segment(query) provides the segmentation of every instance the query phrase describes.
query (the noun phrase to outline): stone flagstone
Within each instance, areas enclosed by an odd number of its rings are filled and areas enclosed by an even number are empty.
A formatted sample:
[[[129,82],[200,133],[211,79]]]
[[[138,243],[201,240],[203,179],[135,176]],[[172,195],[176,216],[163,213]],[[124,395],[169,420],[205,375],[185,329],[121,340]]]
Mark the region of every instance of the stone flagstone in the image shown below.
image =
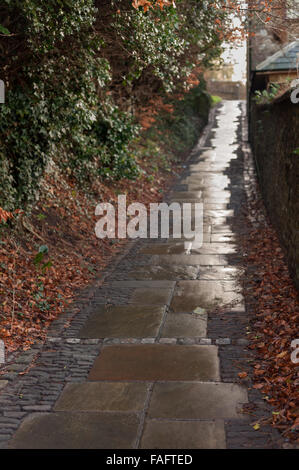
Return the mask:
[[[180,382],[176,383],[159,383],[155,384],[149,408],[148,415],[151,418],[186,419],[232,419],[241,418],[242,416],[239,412],[242,404],[247,403],[248,401],[246,389],[236,384],[222,383],[189,383]]]
[[[233,244],[217,243],[199,243],[194,240],[189,240],[185,240],[177,243],[171,242],[172,243],[150,244],[146,245],[141,251],[142,254],[152,254],[157,255],[162,254],[180,254],[187,253],[191,248],[191,253],[198,254],[228,254],[235,253],[236,249]],[[188,246],[190,243],[190,247]]]
[[[16,434],[9,444],[9,449],[111,449],[134,448],[137,435],[139,420],[136,414],[104,413],[88,413],[76,412],[72,413],[57,412],[53,413],[35,413],[30,415],[24,420]]]
[[[199,280],[233,280],[240,279],[244,275],[244,271],[239,268],[231,266],[213,266],[209,267],[204,267],[199,270]]]
[[[141,443],[141,448],[146,449],[226,449],[224,424],[223,421],[166,421],[146,420],[145,428]]]
[[[209,309],[218,306],[230,306],[231,311],[235,310],[240,311],[244,310],[243,296],[237,292],[237,285],[235,281],[217,280],[197,280],[195,281],[179,281],[176,288],[170,307],[172,312],[192,312],[196,307],[207,308]]]
[[[183,265],[208,266],[221,266],[228,265],[229,263],[226,255],[219,255],[215,254],[211,255],[189,255],[183,254],[181,255],[154,255],[151,259],[150,264],[161,265]]]
[[[207,315],[205,314],[198,315],[194,314],[169,314],[166,319],[165,323],[163,327],[161,336],[166,338],[177,337],[206,337],[207,331]]]
[[[141,411],[144,407],[147,395],[148,387],[147,383],[105,382],[87,382],[76,384],[69,384],[64,388],[63,392],[55,406],[55,411],[124,411],[128,412]]]
[[[193,242],[191,246],[191,253],[198,254],[231,254],[236,252],[236,248],[235,245],[231,244],[219,243],[205,243],[200,246],[195,242]]]
[[[216,234],[212,234],[211,237],[211,243],[217,243],[221,242],[221,243],[225,242],[226,244],[229,243],[235,243],[236,239],[234,234],[230,233],[220,233]]]
[[[191,380],[214,381],[220,380],[218,359],[216,346],[187,346],[175,345],[151,344],[149,345],[125,345],[105,346],[96,360],[89,375],[89,379],[94,381],[103,380],[127,381],[136,380],[149,381],[166,380]]]
[[[199,271],[199,268],[195,266],[189,266],[175,265],[163,266],[149,265],[143,266],[143,265],[135,268],[135,270],[130,272],[128,275],[129,278],[136,279],[147,279],[151,280],[166,279],[171,279],[175,280],[178,279],[196,279]]]
[[[6,380],[0,380],[0,390],[4,388],[5,388],[8,383],[8,381]]]
[[[135,290],[130,299],[129,302],[135,304],[143,304],[145,300],[150,305],[168,305],[170,302],[173,289],[166,289],[144,288],[140,288]]]
[[[80,331],[79,338],[138,338],[157,336],[160,327],[165,309],[164,306],[142,305],[125,305],[121,306],[100,307],[87,321]],[[150,303],[150,297],[148,297],[146,300]]]

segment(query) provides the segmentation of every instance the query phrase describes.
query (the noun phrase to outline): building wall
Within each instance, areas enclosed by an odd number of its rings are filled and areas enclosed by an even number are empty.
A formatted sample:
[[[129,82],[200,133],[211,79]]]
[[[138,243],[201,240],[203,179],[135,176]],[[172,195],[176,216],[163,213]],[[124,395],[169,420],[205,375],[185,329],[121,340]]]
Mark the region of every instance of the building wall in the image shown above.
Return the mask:
[[[292,152],[299,147],[299,105],[291,102],[289,94],[267,105],[257,105],[253,100],[254,89],[259,87],[266,88],[267,83],[257,83],[257,77],[254,72],[256,65],[278,51],[288,43],[294,41],[296,36],[299,37],[299,20],[287,19],[286,10],[275,11],[278,17],[276,30],[256,20],[251,20],[251,31],[256,34],[248,40],[248,92],[249,138],[255,159],[259,183],[268,214],[280,238],[291,274],[299,290],[299,155]],[[281,0],[276,0],[282,4]]]
[[[250,18],[250,31],[254,34],[249,41],[250,65],[250,71],[255,70],[256,66],[257,65],[268,57],[277,52],[286,45],[299,37],[299,21],[298,0],[273,0],[271,4],[272,6],[272,10],[270,14],[271,21],[267,23],[262,21],[257,17]],[[289,13],[296,13],[297,18],[293,17]],[[268,12],[264,14],[264,19],[268,16]],[[259,1],[263,4],[263,0]],[[249,0],[250,5],[251,0]]]
[[[233,100],[239,100],[237,99],[246,100],[246,89],[245,85],[241,82],[229,81],[207,80],[207,90],[210,94],[219,96],[224,99]]]
[[[256,25],[252,28],[256,35],[250,39],[250,45],[249,45],[251,57],[251,70],[255,70],[256,66],[267,58],[280,50],[286,43],[280,39],[276,39],[276,37],[273,32],[270,28],[261,27],[261,25]]]
[[[299,147],[299,105],[291,102],[289,93],[282,100],[274,102],[270,105],[257,105],[251,102],[251,112],[250,129],[251,143],[256,162],[256,166],[261,190],[271,222],[275,227],[285,250],[286,258],[292,275],[299,290],[299,155],[292,152]]]

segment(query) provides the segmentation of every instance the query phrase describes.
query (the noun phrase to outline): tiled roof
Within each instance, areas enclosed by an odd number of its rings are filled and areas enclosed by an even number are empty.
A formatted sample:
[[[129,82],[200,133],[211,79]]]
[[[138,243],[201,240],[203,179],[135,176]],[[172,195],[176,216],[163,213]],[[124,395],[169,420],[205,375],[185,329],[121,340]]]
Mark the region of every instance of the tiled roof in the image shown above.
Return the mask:
[[[296,70],[299,66],[299,40],[296,40],[283,48],[256,66],[256,71],[267,71],[292,70]]]

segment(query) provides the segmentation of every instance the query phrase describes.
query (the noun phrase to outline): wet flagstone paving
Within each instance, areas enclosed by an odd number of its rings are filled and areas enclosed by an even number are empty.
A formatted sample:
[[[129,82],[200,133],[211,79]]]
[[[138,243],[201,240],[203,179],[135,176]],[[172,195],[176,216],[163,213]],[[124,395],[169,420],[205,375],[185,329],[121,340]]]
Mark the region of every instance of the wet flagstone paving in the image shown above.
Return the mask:
[[[0,428],[7,430],[0,437],[1,447],[17,448],[92,448],[219,449],[226,448],[228,440],[227,423],[236,422],[241,429],[248,420],[241,409],[248,400],[247,387],[222,380],[218,347],[226,341],[213,342],[207,337],[209,312],[216,308],[225,308],[225,315],[245,315],[245,308],[240,286],[243,273],[234,260],[239,253],[231,223],[237,201],[231,199],[231,185],[235,182],[227,171],[238,159],[237,129],[241,118],[241,104],[236,101],[225,101],[219,109],[204,147],[197,147],[192,153],[186,171],[166,200],[180,202],[204,202],[204,237],[202,246],[191,240],[186,250],[184,240],[146,240],[138,242],[133,249],[132,262],[126,265],[126,258],[120,260],[115,278],[106,279],[104,285],[95,292],[93,300],[83,299],[79,307],[80,312],[68,321],[56,322],[36,364],[10,391],[0,399],[4,412],[0,420]],[[234,171],[239,182],[242,169],[240,164]],[[10,401],[8,393],[16,394],[15,401]]]

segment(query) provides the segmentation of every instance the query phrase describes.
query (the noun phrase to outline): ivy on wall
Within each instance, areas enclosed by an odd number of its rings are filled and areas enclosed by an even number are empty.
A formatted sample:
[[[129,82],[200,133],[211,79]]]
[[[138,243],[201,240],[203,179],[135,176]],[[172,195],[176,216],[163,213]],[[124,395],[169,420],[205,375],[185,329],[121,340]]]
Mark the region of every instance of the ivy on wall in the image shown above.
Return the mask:
[[[137,178],[138,166],[128,146],[140,132],[135,113],[155,94],[163,94],[188,88],[187,79],[195,64],[207,65],[221,50],[215,19],[219,12],[210,8],[201,0],[183,0],[162,9],[133,8],[131,0],[116,1],[110,0],[48,0],[44,3],[37,0],[3,0],[0,9],[0,25],[1,76],[6,86],[6,102],[0,108],[0,207],[7,210],[28,206],[36,199],[45,169],[53,161],[62,168],[80,185],[87,184],[93,178]]]

